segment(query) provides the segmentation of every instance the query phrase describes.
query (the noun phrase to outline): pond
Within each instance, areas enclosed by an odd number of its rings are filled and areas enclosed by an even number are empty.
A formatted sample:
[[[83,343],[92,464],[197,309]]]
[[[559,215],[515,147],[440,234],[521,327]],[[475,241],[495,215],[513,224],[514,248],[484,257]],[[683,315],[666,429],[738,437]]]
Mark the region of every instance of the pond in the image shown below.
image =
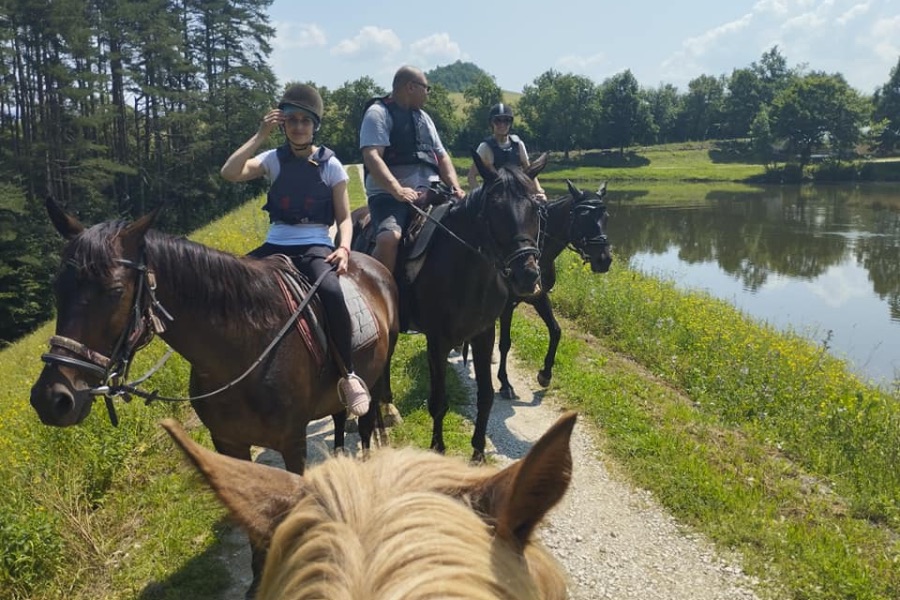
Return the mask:
[[[610,208],[609,235],[616,260],[629,260],[632,267],[652,275],[672,280],[685,289],[703,290],[729,302],[757,320],[803,335],[849,363],[850,368],[873,383],[887,387],[900,377],[900,184],[881,184],[817,186],[754,186],[671,183],[636,185],[609,185],[608,203]],[[597,182],[581,182],[580,187],[596,189]]]

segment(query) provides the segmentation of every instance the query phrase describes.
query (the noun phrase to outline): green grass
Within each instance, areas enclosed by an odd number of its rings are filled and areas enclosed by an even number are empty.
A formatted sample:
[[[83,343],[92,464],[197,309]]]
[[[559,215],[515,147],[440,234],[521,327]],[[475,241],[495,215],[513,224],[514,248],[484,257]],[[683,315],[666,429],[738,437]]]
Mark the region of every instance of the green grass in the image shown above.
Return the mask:
[[[579,180],[607,180],[615,183],[648,181],[653,182],[684,181],[695,182],[746,182],[755,180],[766,174],[763,165],[726,160],[713,142],[657,146],[644,148],[630,148],[623,155],[616,151],[601,151],[573,152],[567,161],[562,153],[552,153],[548,165],[540,175],[541,181],[561,182],[566,179]],[[459,173],[466,173],[471,164],[471,157],[459,155],[453,157],[453,162]]]

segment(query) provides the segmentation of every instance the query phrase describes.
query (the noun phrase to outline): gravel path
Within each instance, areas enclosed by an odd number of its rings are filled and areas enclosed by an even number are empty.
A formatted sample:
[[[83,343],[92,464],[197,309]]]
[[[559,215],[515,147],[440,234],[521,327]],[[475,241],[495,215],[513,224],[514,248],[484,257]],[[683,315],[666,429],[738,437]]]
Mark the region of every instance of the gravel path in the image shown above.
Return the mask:
[[[756,600],[752,582],[735,563],[729,563],[718,556],[709,542],[682,527],[656,503],[650,493],[632,487],[608,471],[597,451],[590,427],[580,419],[571,438],[574,463],[573,481],[568,492],[540,532],[540,538],[564,565],[571,579],[571,600]],[[512,402],[496,398],[488,427],[489,452],[501,465],[520,458],[560,414],[560,409],[544,398],[534,374],[524,374],[513,359],[507,364],[510,380],[520,399]],[[474,399],[474,371],[463,366],[460,357],[454,354],[450,361],[467,382]]]
[[[719,556],[708,541],[682,527],[657,504],[648,492],[634,488],[606,468],[593,440],[593,431],[580,419],[573,433],[574,477],[568,493],[539,533],[540,539],[558,557],[571,578],[571,600],[758,600],[751,581],[737,564]],[[520,458],[559,416],[560,410],[551,400],[545,399],[532,374],[522,373],[512,354],[508,370],[511,382],[521,399],[511,402],[497,398],[488,427],[488,452],[501,465]],[[235,577],[233,586],[222,596],[222,600],[241,600],[250,582],[249,549],[244,535],[236,530],[228,534],[221,548],[222,559]],[[309,432],[311,465],[323,460],[331,443],[331,420],[327,419],[311,423]],[[470,366],[463,366],[460,355],[452,353],[449,361],[468,386],[472,399],[470,407],[474,412],[474,375]],[[280,455],[266,450],[255,459],[268,464],[281,465]],[[348,434],[348,449],[358,444],[358,436]]]

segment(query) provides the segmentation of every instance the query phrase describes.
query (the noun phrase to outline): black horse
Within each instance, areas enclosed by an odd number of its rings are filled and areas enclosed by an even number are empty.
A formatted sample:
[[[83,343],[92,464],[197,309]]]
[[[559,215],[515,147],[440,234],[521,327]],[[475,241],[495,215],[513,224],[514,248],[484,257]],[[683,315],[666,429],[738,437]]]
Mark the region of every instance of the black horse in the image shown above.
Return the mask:
[[[539,263],[541,274],[541,292],[529,298],[512,298],[507,304],[500,316],[500,338],[499,342],[500,358],[498,377],[501,383],[500,395],[509,400],[517,397],[507,375],[507,358],[511,345],[511,322],[513,313],[519,302],[526,302],[532,305],[547,327],[550,338],[543,369],[537,375],[538,382],[545,387],[550,383],[557,349],[561,336],[561,329],[554,315],[548,294],[556,282],[555,260],[566,247],[571,247],[590,265],[593,272],[604,273],[609,270],[612,260],[606,232],[607,208],[603,198],[606,192],[606,183],[602,184],[596,193],[585,192],[578,189],[567,179],[569,194],[561,198],[548,203],[546,209],[547,219]]]
[[[447,361],[450,350],[467,340],[471,343],[477,388],[477,415],[472,440],[474,462],[483,462],[487,424],[494,396],[490,367],[495,335],[494,323],[512,298],[524,298],[540,292],[539,241],[543,207],[537,199],[534,179],[547,163],[544,154],[524,170],[517,166],[504,166],[495,170],[486,167],[475,152],[473,158],[484,183],[461,201],[450,206],[436,227],[417,276],[400,292],[409,296],[410,329],[426,334],[430,380],[429,411],[434,422],[431,449],[444,452],[443,420],[448,408],[445,389]]]

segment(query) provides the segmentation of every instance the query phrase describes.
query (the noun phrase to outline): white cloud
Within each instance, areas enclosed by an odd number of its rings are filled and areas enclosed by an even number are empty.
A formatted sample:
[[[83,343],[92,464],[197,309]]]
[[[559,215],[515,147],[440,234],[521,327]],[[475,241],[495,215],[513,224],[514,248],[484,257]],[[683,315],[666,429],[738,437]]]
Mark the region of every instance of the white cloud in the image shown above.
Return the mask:
[[[458,43],[452,41],[449,34],[445,33],[436,33],[418,40],[410,44],[411,59],[414,64],[429,65],[437,65],[455,61],[462,58],[463,54]]]
[[[278,49],[287,50],[322,46],[326,45],[327,41],[325,32],[316,24],[280,22],[275,24],[277,33],[273,46]]]
[[[607,59],[605,53],[600,53],[588,56],[568,55],[559,58],[556,62],[556,64],[562,72],[572,72],[585,74],[597,67],[603,65]]]
[[[701,59],[717,53],[722,45],[733,45],[735,37],[744,32],[751,26],[754,18],[752,13],[748,13],[740,18],[709,30],[698,36],[689,38],[682,42],[682,47],[674,54],[663,61],[661,67],[666,72],[670,79],[686,79],[703,72],[707,72],[710,70],[701,65]]]
[[[383,29],[373,26],[364,26],[355,37],[341,41],[330,51],[335,56],[354,57],[364,54],[370,55],[374,54],[387,55],[398,51],[403,46],[399,38],[391,29]]]
[[[868,12],[871,7],[871,0],[855,5],[846,11],[837,18],[837,23],[842,26],[843,26],[863,15]]]
[[[779,17],[805,9],[815,5],[816,0],[761,0],[754,5],[753,10],[754,13],[771,13]]]
[[[892,65],[900,54],[900,15],[890,18],[879,19],[875,22],[872,28],[872,38],[871,42],[876,54],[881,58]]]
[[[821,15],[816,12],[806,12],[786,20],[782,26],[782,31],[794,35],[809,36],[819,33],[826,24],[826,20]]]

